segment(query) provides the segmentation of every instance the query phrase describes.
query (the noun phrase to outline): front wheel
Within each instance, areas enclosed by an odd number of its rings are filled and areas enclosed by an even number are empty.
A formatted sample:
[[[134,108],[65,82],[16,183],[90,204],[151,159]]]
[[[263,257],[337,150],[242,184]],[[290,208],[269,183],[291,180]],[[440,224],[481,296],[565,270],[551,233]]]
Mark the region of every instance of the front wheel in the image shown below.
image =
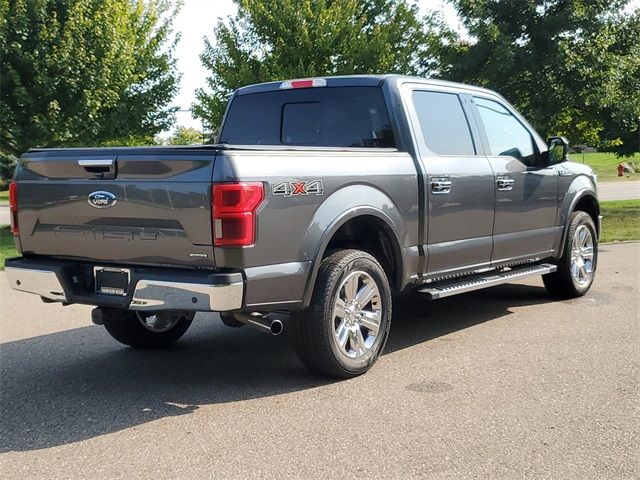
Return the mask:
[[[119,342],[132,347],[142,349],[158,349],[165,348],[171,345],[184,335],[191,324],[193,319],[193,314],[172,313],[143,314],[138,312],[124,311],[117,315],[111,315],[104,320],[104,325],[108,333]]]
[[[593,282],[596,270],[598,256],[597,233],[595,225],[589,214],[581,211],[576,211],[569,217],[569,226],[564,247],[563,256],[559,259],[556,272],[543,276],[543,282],[547,291],[552,297],[561,298],[575,298],[586,294]]]
[[[325,375],[341,378],[350,378],[364,373],[373,366],[383,349],[389,333],[392,311],[391,290],[385,272],[374,257],[365,252],[357,250],[343,250],[323,259],[318,275],[310,308],[298,314],[293,320],[293,330],[297,353],[302,362],[312,370]]]

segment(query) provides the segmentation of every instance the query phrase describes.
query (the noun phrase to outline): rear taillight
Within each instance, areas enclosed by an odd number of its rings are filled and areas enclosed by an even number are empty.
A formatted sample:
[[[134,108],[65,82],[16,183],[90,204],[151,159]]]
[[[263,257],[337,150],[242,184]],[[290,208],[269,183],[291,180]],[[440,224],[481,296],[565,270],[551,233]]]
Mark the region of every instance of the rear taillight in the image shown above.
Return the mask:
[[[13,235],[17,236],[19,235],[18,218],[17,219],[18,211],[18,186],[17,182],[11,182],[9,188],[10,219],[11,225],[11,231]]]
[[[213,229],[215,246],[246,246],[251,245],[255,242],[256,224],[256,211],[264,198],[264,187],[262,183],[256,182],[254,183],[224,183],[214,184],[212,193],[213,199]]]

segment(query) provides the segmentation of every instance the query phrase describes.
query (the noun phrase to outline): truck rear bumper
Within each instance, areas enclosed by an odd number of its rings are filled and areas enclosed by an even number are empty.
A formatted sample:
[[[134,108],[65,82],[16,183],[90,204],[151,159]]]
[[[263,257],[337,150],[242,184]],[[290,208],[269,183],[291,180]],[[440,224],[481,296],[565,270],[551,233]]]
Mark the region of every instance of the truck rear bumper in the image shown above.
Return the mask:
[[[241,309],[243,304],[244,288],[244,279],[240,272],[218,272],[139,267],[131,267],[129,288],[126,295],[108,295],[96,292],[93,285],[92,266],[72,262],[17,258],[6,260],[5,271],[11,287],[16,290],[36,294],[48,301],[68,303],[76,303],[134,310],[149,311],[175,310],[180,311],[228,311]]]

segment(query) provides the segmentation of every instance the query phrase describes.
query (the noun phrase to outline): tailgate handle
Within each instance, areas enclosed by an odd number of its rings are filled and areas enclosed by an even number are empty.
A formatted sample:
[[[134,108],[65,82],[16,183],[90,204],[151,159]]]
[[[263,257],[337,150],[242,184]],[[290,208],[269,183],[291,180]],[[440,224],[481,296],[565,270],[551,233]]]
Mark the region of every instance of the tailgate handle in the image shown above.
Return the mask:
[[[115,178],[115,159],[88,159],[86,160],[78,160],[78,165],[82,167],[87,172],[93,174],[96,178],[105,179],[111,179]]]

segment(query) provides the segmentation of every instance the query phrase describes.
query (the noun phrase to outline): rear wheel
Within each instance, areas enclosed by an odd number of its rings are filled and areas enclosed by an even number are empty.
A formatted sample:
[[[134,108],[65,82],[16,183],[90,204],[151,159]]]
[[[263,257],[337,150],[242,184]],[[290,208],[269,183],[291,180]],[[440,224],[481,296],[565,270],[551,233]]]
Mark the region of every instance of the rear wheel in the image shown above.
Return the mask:
[[[298,314],[292,323],[298,356],[307,367],[322,374],[342,378],[350,378],[364,373],[373,366],[383,349],[387,339],[391,322],[392,306],[391,290],[384,271],[376,259],[367,253],[359,250],[343,250],[323,259],[318,275],[310,308]]]
[[[556,272],[543,276],[543,281],[548,293],[553,297],[562,298],[574,298],[586,294],[593,282],[596,272],[598,252],[596,227],[590,215],[580,210],[572,214],[569,219],[569,228],[565,242],[563,255],[557,263],[558,268]]]
[[[192,322],[194,314],[176,313],[169,313],[145,314],[138,312],[122,311],[121,315],[112,315],[104,320],[104,325],[108,333],[119,342],[135,348],[146,349],[159,349],[169,347],[185,334]]]

